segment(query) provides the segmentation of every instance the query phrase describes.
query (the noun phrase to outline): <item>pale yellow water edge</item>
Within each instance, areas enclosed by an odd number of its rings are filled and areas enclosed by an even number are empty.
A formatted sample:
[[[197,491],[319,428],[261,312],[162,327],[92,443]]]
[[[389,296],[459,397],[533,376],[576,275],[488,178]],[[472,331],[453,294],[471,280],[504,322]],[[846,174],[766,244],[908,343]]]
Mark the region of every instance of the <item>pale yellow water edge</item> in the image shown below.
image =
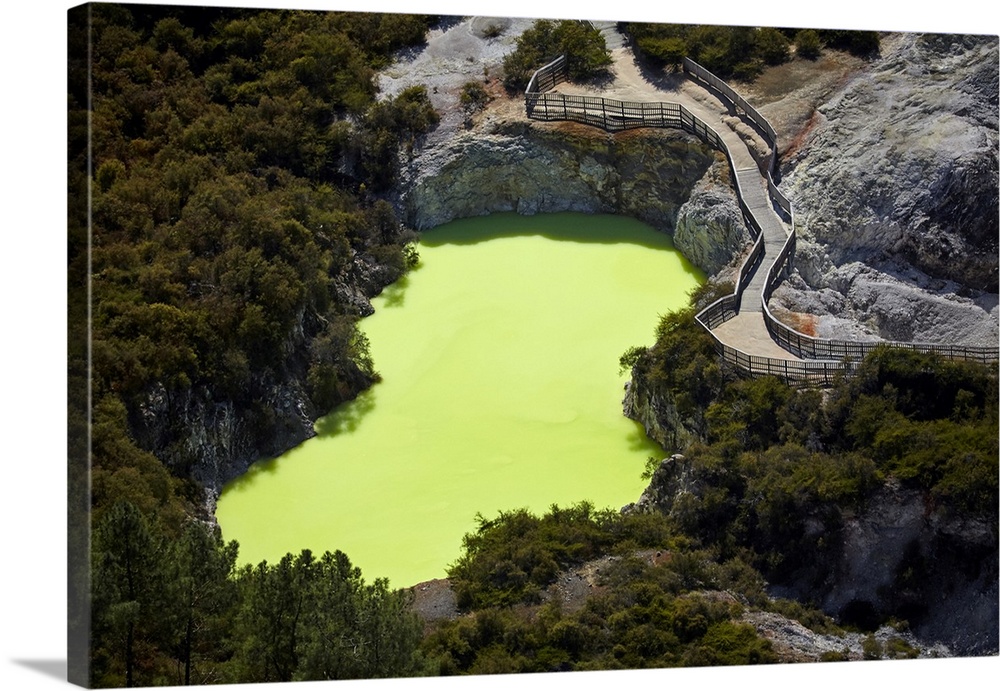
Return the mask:
[[[362,322],[382,383],[317,423],[318,436],[274,460],[261,462],[222,491],[216,514],[226,540],[238,539],[242,563],[272,562],[307,547],[316,553],[341,549],[369,580],[385,576],[397,588],[440,577],[460,553],[462,536],[474,528],[476,513],[493,518],[499,511],[525,507],[541,514],[553,503],[564,506],[584,500],[616,509],[637,499],[645,485],[640,476],[647,458],[664,453],[620,408],[626,376],[618,375],[618,357],[630,346],[651,344],[658,315],[685,305],[688,292],[704,279],[670,244],[668,237],[630,218],[566,213],[528,217],[504,214],[454,222],[425,233],[420,244],[421,266],[373,301],[376,313]]]

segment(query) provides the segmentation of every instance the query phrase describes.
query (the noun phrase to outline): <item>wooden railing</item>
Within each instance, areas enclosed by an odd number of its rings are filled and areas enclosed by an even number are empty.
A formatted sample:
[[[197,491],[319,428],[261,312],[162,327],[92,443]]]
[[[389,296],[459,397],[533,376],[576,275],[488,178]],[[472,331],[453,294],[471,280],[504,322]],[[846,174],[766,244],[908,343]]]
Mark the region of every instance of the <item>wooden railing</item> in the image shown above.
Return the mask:
[[[604,98],[546,93],[526,93],[526,107],[530,118],[545,121],[573,121],[602,128],[610,132],[646,127],[673,128],[682,129],[698,136],[715,148],[723,149],[724,145],[717,133],[680,104],[659,102],[628,102]],[[543,83],[551,81],[551,76],[537,81]]]
[[[777,134],[769,122],[732,88],[696,63],[685,57],[684,66],[687,73],[712,87],[765,133],[772,151],[767,179],[769,195],[776,208],[790,224],[791,231],[785,244],[769,268],[762,294],[762,303],[765,322],[769,332],[778,344],[799,357],[815,359],[861,359],[881,345],[938,354],[952,359],[971,360],[985,363],[996,362],[1000,357],[997,347],[983,347],[883,341],[862,342],[820,339],[801,333],[779,321],[768,308],[768,302],[777,286],[790,272],[793,264],[796,236],[794,212],[790,201],[777,187],[772,175],[777,174]]]
[[[767,303],[777,286],[791,272],[796,244],[794,207],[774,181],[777,170],[777,134],[769,122],[729,85],[690,59],[684,58],[684,69],[694,79],[717,91],[731,106],[756,125],[765,136],[772,151],[766,177],[769,198],[776,213],[789,224],[790,231],[784,244],[768,269],[762,292],[762,315],[769,333],[779,345],[799,357],[814,361],[797,361],[751,355],[723,343],[711,331],[738,313],[743,292],[764,257],[762,229],[743,197],[731,153],[722,138],[709,126],[680,104],[659,102],[626,102],[603,98],[546,93],[557,84],[566,80],[566,59],[562,56],[543,66],[532,77],[524,95],[528,118],[545,121],[572,121],[614,132],[644,127],[675,128],[691,133],[726,155],[744,221],[755,243],[741,266],[734,292],[717,300],[696,315],[698,322],[711,333],[721,357],[741,370],[755,376],[773,375],[788,381],[829,385],[837,378],[851,372],[860,360],[880,345],[937,353],[946,357],[995,363],[1000,357],[999,348],[889,342],[861,342],[820,339],[800,333],[776,319],[770,311]]]
[[[763,256],[764,249],[761,237],[761,226],[744,200],[733,163],[733,158],[724,141],[717,132],[681,104],[658,102],[630,102],[604,98],[546,93],[541,90],[543,85],[554,85],[565,80],[565,76],[560,76],[558,71],[565,70],[565,61],[559,58],[539,69],[532,78],[525,96],[526,112],[530,118],[543,121],[570,121],[597,127],[612,132],[645,127],[669,128],[680,129],[695,135],[714,148],[724,153],[736,188],[738,201],[744,222],[754,242],[753,248],[741,267],[733,298],[734,304],[738,306],[744,290]]]
[[[557,84],[567,79],[567,60],[565,55],[561,55],[537,70],[532,76],[525,91],[525,102],[527,114],[529,118],[533,116],[534,101],[532,97],[552,89]]]
[[[838,380],[853,372],[860,360],[833,361],[829,360],[790,360],[751,355],[724,343],[712,333],[716,351],[724,361],[734,366],[742,372],[754,376],[772,376],[777,377],[791,384],[805,384],[829,387],[834,385]]]

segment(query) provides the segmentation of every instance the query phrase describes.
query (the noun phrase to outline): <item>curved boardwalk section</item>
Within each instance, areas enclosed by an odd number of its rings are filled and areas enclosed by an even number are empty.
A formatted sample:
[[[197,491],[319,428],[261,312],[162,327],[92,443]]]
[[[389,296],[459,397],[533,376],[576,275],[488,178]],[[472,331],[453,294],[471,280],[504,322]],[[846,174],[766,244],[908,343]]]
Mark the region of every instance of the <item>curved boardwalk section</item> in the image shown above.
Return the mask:
[[[627,101],[552,92],[557,85],[566,81],[566,59],[561,57],[537,70],[530,80],[524,97],[527,117],[542,121],[572,121],[614,132],[645,127],[677,128],[695,135],[726,155],[743,218],[755,244],[742,265],[735,290],[706,308],[695,317],[712,335],[720,356],[749,375],[774,375],[791,382],[831,385],[836,377],[852,371],[857,362],[879,345],[886,345],[936,353],[957,359],[997,362],[999,349],[930,344],[821,340],[798,332],[777,320],[768,309],[768,301],[777,285],[791,272],[796,242],[794,209],[772,178],[777,169],[777,135],[770,123],[731,87],[689,59],[683,60],[686,76],[721,101],[729,111],[737,113],[761,132],[772,150],[767,170],[762,173],[741,139],[729,128],[709,126],[720,114],[707,112],[695,102]]]

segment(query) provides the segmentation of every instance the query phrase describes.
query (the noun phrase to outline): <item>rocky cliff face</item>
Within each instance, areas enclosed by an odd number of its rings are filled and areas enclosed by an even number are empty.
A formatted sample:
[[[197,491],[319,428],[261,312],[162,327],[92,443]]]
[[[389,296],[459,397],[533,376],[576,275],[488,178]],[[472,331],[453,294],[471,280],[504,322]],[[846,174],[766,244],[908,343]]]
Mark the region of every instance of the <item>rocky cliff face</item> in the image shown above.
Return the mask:
[[[733,190],[729,168],[725,162],[717,161],[695,185],[689,200],[680,207],[673,234],[673,244],[691,262],[702,269],[707,275],[722,278],[721,274],[729,270],[734,281],[738,278],[738,264],[744,250],[752,244],[752,239],[746,227]]]
[[[814,603],[830,615],[850,623],[867,625],[888,616],[907,621],[913,633],[925,644],[941,643],[960,656],[996,653],[998,646],[998,557],[994,527],[936,511],[922,492],[901,487],[897,481],[889,480],[858,512],[842,511],[839,532],[828,536],[836,544],[825,557],[771,587],[773,595]],[[630,512],[662,512],[683,521],[691,498],[702,496],[713,483],[710,473],[679,454],[663,461],[638,501],[622,510]],[[815,530],[824,529],[817,520]]]
[[[777,301],[790,309],[819,315],[819,336],[877,338],[907,341],[996,345],[1000,335],[997,293],[998,245],[998,45],[996,37],[900,34],[884,38],[881,56],[818,108],[802,133],[781,133],[796,146],[782,159],[783,187],[795,204],[799,245],[796,260],[797,277],[778,290]]]
[[[216,499],[226,483],[245,473],[255,461],[279,455],[316,435],[314,423],[325,411],[316,409],[307,392],[308,353],[314,336],[320,330],[318,323],[309,323],[306,314],[299,314],[295,326],[289,334],[284,347],[287,356],[279,371],[254,372],[252,384],[253,395],[246,394],[238,401],[202,386],[171,394],[161,385],[153,387],[130,420],[130,428],[139,446],[157,456],[178,476],[191,478],[204,489],[204,509],[207,517],[213,514]],[[360,317],[374,312],[370,299],[391,282],[394,270],[369,254],[355,253],[351,266],[333,282],[340,303],[348,306]]]
[[[644,379],[636,377],[626,384],[625,396],[623,400],[623,412],[625,416],[643,425],[646,435],[668,450],[684,449],[692,443],[703,438],[705,433],[703,420],[686,418],[680,414],[674,401],[649,387]]]
[[[192,479],[205,489],[206,509],[212,514],[215,501],[225,483],[243,474],[256,460],[275,456],[315,435],[313,424],[316,413],[304,389],[303,377],[271,382],[263,386],[265,392],[258,405],[252,408],[239,405],[230,400],[218,400],[202,387],[190,390],[171,399],[160,386],[150,392],[137,420],[133,420],[132,429],[141,446],[152,451],[176,472]],[[267,429],[270,434],[262,435],[261,429]]]
[[[593,128],[566,123],[548,124],[511,119],[486,120],[482,125],[424,151],[414,158],[406,171],[401,205],[410,224],[422,231],[455,219],[505,211],[527,214],[566,211],[621,214],[637,218],[664,232],[673,232],[681,218],[684,233],[675,238],[678,249],[709,274],[715,273],[739,253],[748,238],[741,225],[732,223],[736,207],[732,190],[716,169],[719,155],[700,141],[679,131],[658,130],[610,135]]]
[[[824,610],[854,621],[889,613],[909,622],[914,633],[924,640],[943,641],[960,654],[989,654],[998,651],[998,555],[993,528],[984,521],[971,521],[934,510],[924,493],[901,487],[897,481],[890,480],[869,501],[862,511],[845,519],[837,556],[831,564],[818,564],[785,587],[798,599],[816,599]],[[818,594],[812,584],[823,583]]]

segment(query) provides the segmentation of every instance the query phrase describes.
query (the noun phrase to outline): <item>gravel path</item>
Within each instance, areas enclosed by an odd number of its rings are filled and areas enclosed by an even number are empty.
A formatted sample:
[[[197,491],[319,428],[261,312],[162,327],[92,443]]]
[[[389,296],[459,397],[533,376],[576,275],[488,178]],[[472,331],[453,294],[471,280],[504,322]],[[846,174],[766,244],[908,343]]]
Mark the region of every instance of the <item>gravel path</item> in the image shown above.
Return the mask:
[[[426,139],[425,146],[430,146],[449,138],[464,127],[465,117],[459,100],[463,85],[470,81],[488,82],[494,92],[500,88],[496,78],[504,57],[515,49],[517,37],[533,24],[535,20],[519,18],[465,17],[449,17],[430,30],[426,45],[399,53],[394,63],[379,75],[379,87],[384,96],[391,97],[412,86],[423,85],[427,87],[432,104],[441,115],[441,123]]]

